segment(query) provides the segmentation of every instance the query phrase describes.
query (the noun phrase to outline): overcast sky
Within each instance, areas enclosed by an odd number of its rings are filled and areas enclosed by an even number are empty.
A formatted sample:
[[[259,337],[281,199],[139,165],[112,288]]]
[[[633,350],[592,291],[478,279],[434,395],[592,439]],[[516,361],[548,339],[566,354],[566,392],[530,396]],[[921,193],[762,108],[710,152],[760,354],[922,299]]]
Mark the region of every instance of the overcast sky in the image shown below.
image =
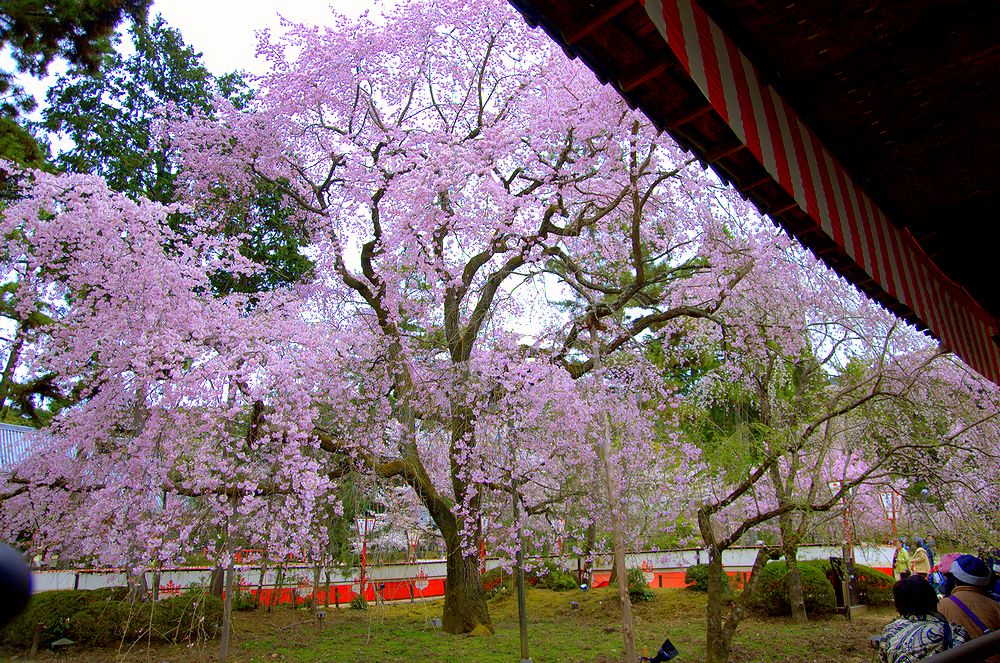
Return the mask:
[[[291,21],[318,24],[328,23],[332,7],[349,16],[356,16],[374,4],[371,0],[287,0],[280,2],[257,0],[156,0],[151,13],[160,13],[171,26],[181,30],[186,42],[202,54],[205,65],[216,75],[239,69],[260,73],[263,65],[254,57],[257,41],[255,31],[266,27],[277,29],[279,25],[278,13]]]

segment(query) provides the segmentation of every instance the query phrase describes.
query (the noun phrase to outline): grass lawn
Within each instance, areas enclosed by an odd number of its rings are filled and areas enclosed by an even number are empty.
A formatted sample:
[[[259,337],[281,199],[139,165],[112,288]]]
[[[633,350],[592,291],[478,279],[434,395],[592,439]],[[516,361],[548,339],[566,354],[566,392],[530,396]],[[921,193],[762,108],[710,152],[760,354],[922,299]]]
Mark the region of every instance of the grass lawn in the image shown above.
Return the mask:
[[[230,661],[363,662],[511,662],[520,659],[516,599],[510,594],[491,601],[490,608],[497,634],[490,636],[451,636],[430,628],[430,619],[441,615],[442,601],[372,607],[366,611],[328,609],[325,624],[310,621],[310,612],[277,607],[271,615],[262,611],[235,614]],[[621,661],[622,649],[616,590],[605,589],[557,593],[536,588],[528,592],[530,654],[535,662],[602,662]],[[894,616],[890,609],[857,614],[851,623],[839,617],[798,626],[785,619],[748,619],[741,624],[734,644],[734,661],[761,662],[870,661],[869,638]],[[644,645],[654,652],[664,638],[669,637],[680,652],[679,662],[704,660],[705,595],[684,590],[658,589],[653,602],[634,605],[635,628],[640,654]],[[115,661],[188,662],[216,660],[218,640],[192,648],[138,644],[118,649],[89,649],[61,658],[68,661]],[[579,609],[572,609],[570,601],[579,602]]]

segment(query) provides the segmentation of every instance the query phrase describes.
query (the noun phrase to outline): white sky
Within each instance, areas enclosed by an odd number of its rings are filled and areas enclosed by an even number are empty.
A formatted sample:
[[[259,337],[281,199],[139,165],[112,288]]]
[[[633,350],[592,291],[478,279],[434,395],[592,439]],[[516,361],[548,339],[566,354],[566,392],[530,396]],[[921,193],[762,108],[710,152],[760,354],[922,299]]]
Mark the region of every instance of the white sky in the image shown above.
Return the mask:
[[[202,61],[212,73],[219,75],[239,70],[260,74],[266,70],[265,63],[256,59],[257,31],[264,28],[280,31],[279,14],[290,21],[319,25],[328,23],[334,10],[354,18],[368,8],[377,14],[379,5],[392,7],[398,0],[286,0],[282,2],[263,0],[156,0],[150,11],[150,18],[160,13],[170,26],[181,31],[186,44],[203,54]],[[57,76],[67,71],[63,62],[56,60],[49,69],[49,75],[41,80],[18,74],[17,81],[36,98],[41,106],[28,117],[38,119],[48,88],[54,85]],[[15,69],[7,49],[0,53],[0,69],[11,71]]]
[[[263,63],[254,59],[257,42],[256,31],[266,27],[276,31],[279,27],[279,14],[290,21],[324,25],[332,15],[331,7],[344,14],[355,17],[374,4],[373,0],[287,0],[283,2],[255,0],[156,0],[150,15],[161,14],[169,25],[181,31],[187,44],[203,54],[203,61],[209,70],[218,75],[239,69],[261,74]]]

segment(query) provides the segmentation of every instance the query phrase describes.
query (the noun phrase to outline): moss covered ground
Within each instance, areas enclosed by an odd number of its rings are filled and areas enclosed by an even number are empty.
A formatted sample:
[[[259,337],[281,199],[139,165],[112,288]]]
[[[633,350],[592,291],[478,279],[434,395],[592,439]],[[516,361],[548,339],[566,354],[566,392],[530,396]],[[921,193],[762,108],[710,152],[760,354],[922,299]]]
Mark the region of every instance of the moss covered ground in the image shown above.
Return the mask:
[[[229,661],[336,662],[506,662],[519,660],[519,643],[516,600],[508,592],[491,601],[490,608],[497,634],[490,636],[450,636],[432,628],[431,619],[441,615],[441,601],[372,607],[366,611],[329,609],[322,624],[312,619],[309,611],[278,608],[269,614],[262,610],[234,614],[234,630]],[[614,589],[560,592],[532,588],[528,594],[530,656],[536,663],[569,662],[606,663],[622,660],[620,614]],[[893,617],[890,609],[868,610],[849,622],[837,616],[797,626],[785,618],[751,618],[741,624],[734,646],[734,661],[805,663],[815,661],[861,662],[871,660],[868,639]],[[680,651],[679,662],[704,660],[705,594],[682,590],[656,589],[654,601],[634,605],[637,642],[653,651],[668,637]],[[190,646],[123,642],[113,647],[80,649],[63,654],[62,661],[168,661],[172,663],[218,660],[218,639]],[[19,653],[7,650],[8,658]]]

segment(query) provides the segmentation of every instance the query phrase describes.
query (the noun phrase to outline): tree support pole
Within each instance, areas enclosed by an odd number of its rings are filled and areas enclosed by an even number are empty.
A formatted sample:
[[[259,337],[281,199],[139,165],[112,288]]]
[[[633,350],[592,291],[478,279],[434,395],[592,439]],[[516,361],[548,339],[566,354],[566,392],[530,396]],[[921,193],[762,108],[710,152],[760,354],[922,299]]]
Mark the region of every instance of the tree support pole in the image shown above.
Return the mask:
[[[632,608],[628,590],[628,577],[625,558],[624,531],[619,501],[617,497],[617,479],[612,454],[610,417],[606,408],[602,408],[603,432],[600,447],[607,493],[609,513],[611,520],[614,551],[614,565],[619,587],[619,596],[622,612],[622,629],[625,651],[625,663],[638,663],[634,637]],[[591,318],[590,331],[594,355],[594,364],[599,376],[603,368],[600,344],[597,335],[597,319]]]
[[[518,544],[516,556],[517,572],[517,594],[520,642],[520,663],[532,663],[529,653],[527,631],[526,597],[524,567],[523,533],[519,518],[519,503],[518,486],[512,474],[513,517],[518,531]]]

